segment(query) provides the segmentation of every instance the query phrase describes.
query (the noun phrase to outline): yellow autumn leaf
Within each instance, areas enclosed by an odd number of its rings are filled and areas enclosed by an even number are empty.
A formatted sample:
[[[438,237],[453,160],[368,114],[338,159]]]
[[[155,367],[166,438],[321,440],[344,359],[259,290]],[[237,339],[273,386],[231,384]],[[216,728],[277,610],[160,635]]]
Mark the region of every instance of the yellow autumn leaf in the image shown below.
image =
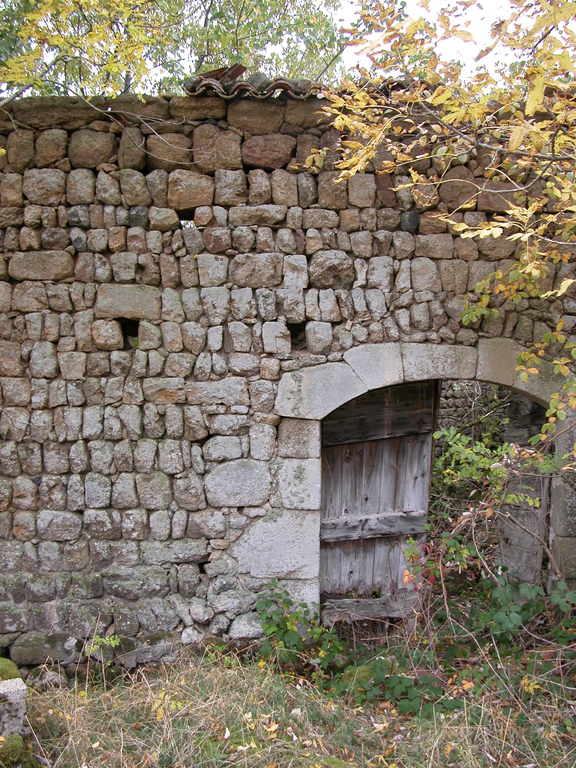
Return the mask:
[[[508,144],[508,151],[512,152],[516,150],[521,146],[524,139],[526,135],[526,129],[524,125],[519,125],[514,128],[511,132]]]
[[[536,77],[534,81],[526,104],[525,113],[528,116],[533,116],[537,108],[542,104],[544,96],[545,76],[541,75]]]

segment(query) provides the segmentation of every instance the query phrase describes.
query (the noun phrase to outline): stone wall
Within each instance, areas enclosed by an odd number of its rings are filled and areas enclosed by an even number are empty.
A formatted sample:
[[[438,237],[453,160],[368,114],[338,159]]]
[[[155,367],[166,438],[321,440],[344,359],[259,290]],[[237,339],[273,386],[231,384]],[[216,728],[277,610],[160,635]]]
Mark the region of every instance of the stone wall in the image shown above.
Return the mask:
[[[473,223],[507,209],[511,187],[486,180],[480,158],[448,168],[445,160],[415,159],[413,166],[428,179],[413,195],[409,176],[366,173],[337,184],[338,133],[318,111],[319,100],[226,101],[211,97],[127,98],[90,105],[73,99],[21,99],[0,120],[0,142],[8,151],[0,160],[0,573],[0,644],[18,664],[37,664],[49,656],[67,665],[80,657],[82,641],[96,631],[120,634],[125,664],[159,658],[176,638],[190,644],[210,635],[233,639],[257,637],[260,631],[254,608],[258,591],[274,576],[299,599],[318,600],[321,420],[331,409],[371,388],[419,378],[461,378],[491,381],[523,389],[514,368],[518,345],[538,341],[562,316],[569,331],[575,326],[576,300],[499,302],[497,315],[472,328],[459,323],[466,295],[483,276],[510,263],[515,245],[503,240],[462,240],[441,216]],[[313,148],[328,149],[323,171],[315,177],[303,164]],[[528,394],[544,401],[554,384],[542,375]],[[572,267],[568,263],[549,276],[550,287],[559,283]]]

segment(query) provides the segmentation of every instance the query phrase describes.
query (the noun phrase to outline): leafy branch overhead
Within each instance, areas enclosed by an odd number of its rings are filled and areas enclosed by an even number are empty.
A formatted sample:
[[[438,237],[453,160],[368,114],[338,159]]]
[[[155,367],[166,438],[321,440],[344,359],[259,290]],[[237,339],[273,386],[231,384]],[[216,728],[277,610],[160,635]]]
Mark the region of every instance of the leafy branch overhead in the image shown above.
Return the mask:
[[[192,72],[241,61],[251,70],[260,69],[275,75],[313,77],[331,61],[342,45],[335,18],[339,0],[309,3],[302,0],[272,0],[247,3],[243,0],[82,0],[71,4],[61,0],[6,0],[0,23],[0,81],[4,84],[0,96],[8,97],[26,90],[38,93],[77,93],[84,96],[115,95],[126,90],[154,91],[159,89],[180,88],[181,79]]]
[[[498,9],[485,9],[493,20],[490,40],[482,50],[476,43],[476,28],[485,13],[477,0],[452,1],[434,14],[428,0],[421,3],[421,18],[409,18],[393,3],[375,0],[365,3],[358,28],[348,30],[348,43],[361,52],[360,82],[344,81],[345,91],[327,93],[336,127],[342,132],[343,153],[339,167],[344,179],[373,166],[380,175],[388,175],[397,192],[409,187],[415,204],[423,211],[442,203],[450,231],[462,238],[502,240],[509,242],[510,266],[494,265],[494,272],[477,285],[463,318],[466,323],[478,324],[484,317],[497,316],[505,301],[519,306],[526,300],[543,300],[557,327],[521,363],[522,376],[538,368],[538,360],[550,352],[558,372],[568,372],[575,354],[563,325],[560,297],[573,297],[576,285],[572,275],[576,237],[576,186],[574,175],[576,156],[576,91],[573,84],[576,58],[576,3],[557,0],[514,0]],[[482,193],[501,194],[500,211],[486,215],[476,203]],[[457,46],[464,64],[442,56],[442,51],[454,51]],[[454,197],[448,190],[458,183],[469,192]],[[572,384],[568,383],[570,407],[576,404]]]

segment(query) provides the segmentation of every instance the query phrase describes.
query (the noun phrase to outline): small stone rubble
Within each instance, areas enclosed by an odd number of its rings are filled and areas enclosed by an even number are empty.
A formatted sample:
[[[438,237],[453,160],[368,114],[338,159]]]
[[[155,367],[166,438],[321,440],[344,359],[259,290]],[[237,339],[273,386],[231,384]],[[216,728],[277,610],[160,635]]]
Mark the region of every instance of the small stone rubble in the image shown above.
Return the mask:
[[[211,635],[233,640],[256,638],[261,632],[255,608],[258,593],[273,576],[299,600],[318,601],[321,418],[339,404],[371,388],[434,375],[516,382],[514,349],[539,340],[562,319],[569,335],[576,324],[576,300],[570,291],[559,301],[495,301],[498,315],[466,328],[459,321],[468,292],[490,272],[510,266],[516,245],[505,240],[462,240],[445,217],[474,224],[507,209],[511,186],[486,180],[480,160],[446,169],[445,161],[415,158],[414,166],[430,180],[416,193],[405,187],[410,176],[377,174],[384,158],[375,157],[373,171],[338,182],[339,135],[321,110],[322,99],[225,100],[207,95],[167,98],[121,96],[112,102],[56,98],[18,99],[0,119],[0,245],[0,643],[18,665],[39,664],[49,657],[67,666],[81,660],[84,639],[111,631],[122,637],[121,658],[127,666],[169,653],[174,637],[194,644]],[[507,356],[501,374],[486,373],[492,360],[476,353],[494,337]],[[302,164],[313,148],[327,150],[323,169],[316,177]],[[575,522],[564,521],[559,541],[568,553],[576,538]],[[557,286],[574,268],[569,262],[551,270],[549,288]]]

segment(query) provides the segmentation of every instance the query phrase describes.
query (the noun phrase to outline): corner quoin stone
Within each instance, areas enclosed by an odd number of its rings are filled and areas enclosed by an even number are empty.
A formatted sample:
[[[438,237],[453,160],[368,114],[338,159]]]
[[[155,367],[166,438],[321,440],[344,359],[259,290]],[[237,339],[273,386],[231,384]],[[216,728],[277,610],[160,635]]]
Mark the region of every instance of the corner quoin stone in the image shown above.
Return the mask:
[[[28,252],[16,252],[12,257],[9,263],[8,272],[11,277],[16,280],[61,280],[72,276],[74,271],[74,258],[65,251],[30,251]]]
[[[279,385],[275,408],[277,414],[294,418],[321,419],[344,403],[368,391],[366,384],[357,376],[349,365],[337,362],[324,364],[318,366],[284,374]]]
[[[140,285],[127,285],[105,284],[99,286],[95,308],[95,317],[105,319],[125,318],[129,319],[157,321],[161,319],[161,291],[155,287]]]
[[[277,517],[265,518],[255,521],[240,539],[229,548],[228,553],[237,559],[239,573],[249,573],[253,578],[317,579],[320,566],[320,538],[319,533],[320,517],[318,512],[304,512],[296,510],[282,510]]]

